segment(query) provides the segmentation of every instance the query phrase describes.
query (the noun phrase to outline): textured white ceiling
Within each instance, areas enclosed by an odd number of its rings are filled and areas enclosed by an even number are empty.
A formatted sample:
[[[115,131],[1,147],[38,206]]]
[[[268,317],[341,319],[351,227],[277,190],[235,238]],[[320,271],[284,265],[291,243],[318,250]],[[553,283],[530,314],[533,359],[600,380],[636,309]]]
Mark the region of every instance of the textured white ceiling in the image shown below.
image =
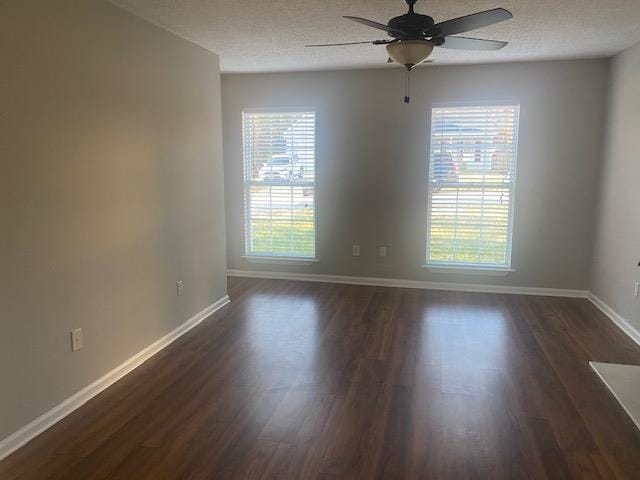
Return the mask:
[[[342,19],[342,15],[360,16],[385,23],[392,17],[406,13],[406,4],[400,0],[129,0],[111,0],[116,4],[180,36],[219,54],[223,72],[256,72],[312,70],[373,67],[384,66],[387,57],[383,46],[363,45],[305,49],[304,44],[358,41],[387,38],[383,32]],[[515,16],[512,20],[466,34],[468,36],[509,41],[509,45],[498,52],[468,52],[436,49],[431,57],[438,64],[474,63],[610,56],[640,41],[640,0],[443,0],[437,1],[419,0],[415,11],[433,16],[436,22],[496,7],[508,8]]]

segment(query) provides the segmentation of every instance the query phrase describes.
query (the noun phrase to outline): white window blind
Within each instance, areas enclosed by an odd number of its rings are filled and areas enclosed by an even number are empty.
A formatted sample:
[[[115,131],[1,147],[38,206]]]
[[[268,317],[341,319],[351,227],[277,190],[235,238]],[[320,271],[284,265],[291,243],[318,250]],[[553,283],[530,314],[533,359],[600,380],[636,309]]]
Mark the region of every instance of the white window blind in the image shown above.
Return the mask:
[[[311,258],[315,257],[315,111],[243,111],[244,178],[246,251],[248,256],[269,256]]]
[[[444,266],[509,268],[511,261],[511,249],[519,108],[518,104],[491,106],[440,106],[432,108],[429,174],[429,190],[427,214],[427,265]]]

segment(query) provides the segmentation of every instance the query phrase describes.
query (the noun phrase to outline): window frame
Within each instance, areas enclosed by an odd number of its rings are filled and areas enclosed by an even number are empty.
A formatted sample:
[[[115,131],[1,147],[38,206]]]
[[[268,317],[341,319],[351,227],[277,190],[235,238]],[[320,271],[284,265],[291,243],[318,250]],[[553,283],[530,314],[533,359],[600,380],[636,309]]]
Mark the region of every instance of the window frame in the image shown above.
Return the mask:
[[[248,107],[241,110],[242,167],[241,171],[242,177],[244,212],[243,226],[244,230],[244,244],[245,254],[240,256],[251,263],[268,263],[286,265],[290,264],[311,265],[318,262],[317,239],[318,204],[317,199],[318,148],[317,143],[318,114],[315,107],[288,106],[279,106],[275,107]],[[245,170],[246,166],[245,139],[245,126],[244,117],[245,113],[249,114],[256,113],[313,113],[314,117],[313,143],[314,165],[314,176],[312,184],[314,209],[313,214],[313,255],[294,255],[290,253],[271,253],[263,254],[251,252],[250,244],[251,240],[250,212],[249,191],[247,186],[252,184],[247,179]],[[272,186],[290,186],[288,182],[270,181],[260,183]],[[297,184],[303,187],[311,182]]]
[[[426,233],[424,245],[424,262],[422,266],[434,272],[447,273],[474,274],[505,275],[516,271],[513,267],[513,243],[515,208],[515,198],[517,178],[517,164],[519,145],[519,137],[521,110],[521,103],[517,98],[497,101],[488,100],[478,101],[467,101],[437,102],[431,103],[428,113],[427,129],[429,140],[427,144],[426,181],[427,185],[426,194]],[[431,175],[431,153],[434,147],[432,132],[433,110],[439,108],[474,107],[499,107],[501,106],[509,106],[517,108],[516,125],[513,140],[512,179],[509,185],[510,204],[507,225],[507,238],[504,264],[443,261],[429,261],[431,230],[432,186]]]

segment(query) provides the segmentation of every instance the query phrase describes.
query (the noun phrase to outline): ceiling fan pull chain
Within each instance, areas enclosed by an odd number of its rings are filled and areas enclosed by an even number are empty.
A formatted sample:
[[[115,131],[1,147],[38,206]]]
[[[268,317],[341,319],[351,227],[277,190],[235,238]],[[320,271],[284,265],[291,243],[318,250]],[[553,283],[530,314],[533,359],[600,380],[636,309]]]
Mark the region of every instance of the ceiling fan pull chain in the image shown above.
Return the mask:
[[[406,87],[405,92],[404,103],[409,103],[410,101],[410,76],[411,70],[408,66],[406,69]]]

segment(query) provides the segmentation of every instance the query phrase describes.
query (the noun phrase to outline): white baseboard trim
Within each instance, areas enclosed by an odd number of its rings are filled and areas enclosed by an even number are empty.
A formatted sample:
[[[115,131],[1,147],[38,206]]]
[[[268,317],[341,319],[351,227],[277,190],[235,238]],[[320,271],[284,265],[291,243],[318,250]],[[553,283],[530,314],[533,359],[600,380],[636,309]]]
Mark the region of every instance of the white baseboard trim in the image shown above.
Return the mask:
[[[588,299],[628,336],[637,344],[640,345],[640,332],[633,327],[628,321],[621,316],[613,309],[592,292],[589,292]]]
[[[584,290],[576,290],[513,286],[478,284],[465,284],[449,282],[437,282],[387,278],[363,277],[317,274],[237,270],[231,269],[227,271],[228,276],[273,279],[306,281],[376,286],[456,291],[488,293],[518,294],[582,298],[588,298],[589,291]]]
[[[225,296],[199,312],[175,329],[136,354],[114,369],[59,404],[17,431],[0,441],[0,461],[58,422],[104,390],[119,380],[197,325],[212,314],[230,302],[229,297]]]

